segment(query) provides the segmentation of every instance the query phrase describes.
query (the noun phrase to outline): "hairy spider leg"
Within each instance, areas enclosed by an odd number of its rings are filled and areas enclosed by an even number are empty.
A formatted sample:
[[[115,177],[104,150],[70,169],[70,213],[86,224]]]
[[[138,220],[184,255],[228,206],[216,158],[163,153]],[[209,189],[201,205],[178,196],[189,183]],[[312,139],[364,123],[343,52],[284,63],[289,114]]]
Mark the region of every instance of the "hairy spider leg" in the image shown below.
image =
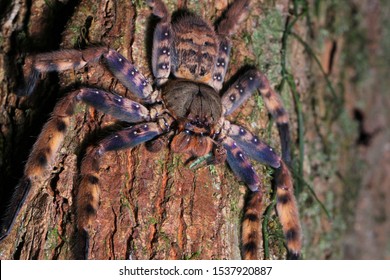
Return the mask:
[[[237,29],[238,29],[240,24],[247,18],[249,12],[250,4],[250,0],[235,0],[227,10],[223,18],[219,23],[217,27],[217,33],[221,35],[227,36],[231,36],[236,33]]]
[[[258,176],[254,170],[252,165],[241,148],[237,144],[231,137],[225,137],[223,141],[223,146],[226,150],[227,154],[226,159],[229,165],[236,176],[240,180],[244,182],[248,186],[250,190],[254,192],[259,191],[259,186],[261,190],[261,182]]]
[[[141,99],[146,103],[151,103],[155,102],[155,98],[152,87],[147,78],[137,70],[138,69],[123,56],[116,51],[105,47],[97,47],[93,48],[88,48],[84,50],[62,50],[30,56],[26,58],[24,69],[25,80],[27,80],[25,87],[25,93],[31,94],[36,86],[38,79],[42,73],[57,71],[58,72],[74,69],[76,70],[85,66],[89,63],[97,62],[101,61],[110,72],[128,89],[137,97]]]
[[[13,191],[11,203],[7,209],[2,221],[1,235],[0,240],[4,239],[8,235],[24,201],[27,197],[31,188],[31,180],[41,176],[50,168],[54,160],[55,155],[63,141],[66,131],[70,121],[70,117],[73,113],[73,106],[75,102],[75,94],[73,93],[58,102],[53,111],[51,118],[44,126],[33,147],[25,167],[24,176]]]
[[[228,134],[243,151],[249,156],[256,160],[269,165],[276,169],[276,179],[277,209],[287,242],[287,248],[289,252],[289,257],[294,258],[298,258],[300,254],[301,242],[301,231],[297,206],[293,192],[293,188],[292,179],[285,162],[290,162],[290,143],[288,121],[288,116],[282,104],[280,97],[270,86],[267,77],[255,69],[250,69],[237,79],[227,90],[222,97],[222,102],[225,117],[230,114],[247,100],[257,88],[260,91],[267,109],[276,121],[278,127],[280,139],[282,147],[282,156],[283,160],[276,155],[272,156],[273,152],[269,147],[259,144],[258,138],[242,127],[231,125]],[[249,252],[244,251],[249,247],[244,245],[248,242],[254,245],[253,240],[245,240],[247,230],[252,231],[260,226],[255,219],[251,225],[249,220],[243,228],[243,254],[244,258],[252,258],[254,249]],[[262,207],[261,202],[257,200],[259,204],[251,203],[252,206],[256,206],[258,210],[249,210],[260,214]],[[279,199],[281,195],[284,199]]]
[[[148,5],[153,8],[152,11],[154,15],[160,18],[160,20],[157,24],[154,31],[153,41],[152,56],[152,66],[153,74],[156,80],[156,84],[160,86],[166,82],[170,74],[171,64],[171,46],[173,37],[171,23],[170,24],[171,18],[170,14],[168,11],[166,5],[162,1],[158,0],[149,0]]]
[[[219,39],[219,47],[218,54],[214,68],[213,77],[213,81],[212,86],[218,91],[222,89],[223,84],[228,66],[231,47],[230,37],[235,34],[238,28],[243,21],[247,18],[249,10],[249,0],[242,0],[238,1],[234,1],[232,5],[228,9],[224,16],[216,27],[216,31]]]
[[[280,157],[276,154],[272,148],[262,141],[256,136],[249,131],[239,125],[231,124],[229,129],[228,134],[237,144],[245,153],[253,159],[263,164],[269,165],[274,168],[280,168]]]
[[[154,103],[156,97],[153,93],[153,89],[151,84],[145,76],[131,63],[122,55],[113,49],[109,49],[107,53],[103,53],[102,58],[101,57],[102,62],[111,73],[133,94],[137,97],[141,99],[145,103]]]
[[[261,218],[263,214],[261,204],[262,206],[263,193],[261,190],[256,192],[248,192],[248,196],[246,200],[242,222],[241,236],[242,242],[242,258],[245,260],[253,260],[258,259],[258,249],[261,236],[260,232],[261,228]]]
[[[151,119],[149,110],[141,104],[119,95],[105,91],[100,89],[90,88],[83,88],[79,90],[76,99],[82,101],[87,104],[92,106],[96,109],[104,113],[108,114],[112,116],[118,120],[127,122],[132,123],[137,123],[145,121],[149,121]]]
[[[258,250],[260,242],[261,221],[262,213],[262,201],[263,187],[262,183],[242,148],[237,143],[234,139],[227,135],[222,142],[227,154],[226,160],[235,175],[249,187],[250,191],[245,202],[244,216],[243,216],[241,232],[242,248],[242,258],[247,260],[250,259],[258,259]]]
[[[257,89],[260,91],[266,107],[268,111],[276,121],[278,128],[282,150],[282,158],[288,165],[291,161],[290,154],[290,146],[289,127],[288,123],[289,123],[288,115],[278,94],[272,89],[266,76],[256,69],[249,69],[233,83],[222,96],[222,104],[225,111],[224,115],[226,116],[230,114],[246,101],[253,93]]]
[[[38,54],[27,56],[23,68],[24,80],[22,80],[27,82],[24,84],[23,93],[27,95],[32,94],[42,73],[53,72],[59,72],[71,69],[77,70],[82,68],[90,62],[97,62],[102,54],[107,51],[107,47],[97,47],[95,48],[89,48],[83,51],[71,49]]]
[[[86,240],[86,258],[88,255],[88,237],[89,230],[93,225],[99,205],[100,198],[99,175],[99,162],[106,152],[131,148],[147,141],[151,140],[164,132],[164,131],[158,123],[151,122],[138,124],[120,131],[103,139],[96,147],[94,147],[87,152],[82,162],[80,172],[81,180],[78,190],[76,206],[78,215],[77,218],[78,219],[77,223],[80,233],[87,236]]]
[[[222,143],[226,151],[226,159],[228,164],[238,179],[244,182],[248,186],[251,191],[249,195],[252,199],[247,200],[242,224],[241,236],[242,242],[242,253],[243,259],[257,259],[258,245],[260,241],[260,228],[261,230],[260,222],[262,214],[262,191],[263,187],[261,182],[251,163],[243,151],[231,137],[228,136],[224,138]]]
[[[276,190],[277,202],[276,207],[279,219],[282,225],[287,244],[288,254],[288,259],[299,259],[301,253],[302,241],[302,231],[299,218],[299,214],[296,200],[294,195],[294,191],[292,177],[287,165],[281,160],[281,167],[277,169],[275,181],[276,181]]]
[[[292,179],[291,175],[286,165],[274,151],[271,147],[262,142],[254,135],[249,131],[237,125],[232,124],[228,132],[228,134],[243,151],[248,156],[255,160],[268,165],[276,169],[276,174],[275,179],[277,200],[276,207],[286,240],[290,259],[291,258],[298,258],[300,253],[302,237],[298,209],[294,194]],[[254,224],[251,227],[250,220],[247,221],[245,226],[249,228],[258,227],[257,220],[253,220]],[[244,245],[248,242],[252,245],[252,240],[245,240],[243,235],[243,250],[253,247]],[[248,206],[249,211],[259,211],[252,209]],[[253,200],[250,204],[255,207],[254,201]],[[260,204],[257,209],[261,209]],[[249,255],[253,255],[251,251]]]
[[[0,234],[0,240],[4,239],[10,232],[13,222],[19,212],[23,202],[26,198],[31,187],[31,183],[34,179],[43,176],[46,172],[50,170],[56,155],[62,144],[66,134],[70,121],[70,117],[73,115],[76,102],[82,101],[95,107],[104,113],[111,114],[119,120],[130,122],[144,122],[150,119],[148,110],[142,105],[123,97],[97,89],[87,88],[82,89],[72,92],[60,100],[54,108],[51,118],[44,126],[34,145],[26,164],[23,177],[14,191],[13,199],[2,221],[2,226]]]
[[[229,39],[219,36],[220,37],[218,54],[214,68],[213,73],[213,77],[212,86],[219,92],[222,88],[226,73],[229,61],[231,46]]]

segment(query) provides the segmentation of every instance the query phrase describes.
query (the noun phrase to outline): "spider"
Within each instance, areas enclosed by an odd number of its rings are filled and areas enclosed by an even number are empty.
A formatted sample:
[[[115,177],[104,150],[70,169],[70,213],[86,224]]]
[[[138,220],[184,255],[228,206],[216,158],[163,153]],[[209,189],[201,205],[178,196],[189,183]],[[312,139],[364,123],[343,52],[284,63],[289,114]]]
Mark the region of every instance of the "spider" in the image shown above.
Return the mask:
[[[52,118],[46,123],[33,148],[25,167],[18,203],[10,207],[6,228],[0,233],[3,240],[8,234],[22,202],[26,198],[34,178],[41,176],[51,165],[65,137],[76,102],[82,102],[129,125],[105,137],[87,151],[80,167],[80,180],[76,203],[77,215],[77,229],[85,234],[88,244],[88,234],[93,226],[100,200],[99,175],[100,161],[107,152],[131,148],[146,142],[150,151],[158,151],[166,144],[172,152],[189,154],[193,160],[211,154],[206,164],[218,164],[226,162],[237,178],[249,187],[251,194],[243,218],[242,241],[243,259],[255,259],[259,237],[262,194],[261,181],[253,168],[249,158],[273,167],[276,171],[277,210],[284,232],[290,258],[299,258],[301,247],[301,231],[296,203],[293,193],[292,179],[288,167],[290,160],[288,116],[277,93],[271,88],[266,76],[256,69],[249,69],[224,87],[224,81],[228,66],[231,47],[230,39],[249,12],[249,0],[237,0],[233,2],[215,28],[196,14],[188,13],[174,20],[162,0],[147,0],[153,14],[159,19],[154,31],[151,65],[154,78],[153,84],[131,63],[117,51],[108,47],[93,47],[82,50],[69,49],[34,55],[27,57],[24,68],[26,94],[32,93],[42,73],[84,68],[88,63],[101,62],[135,97],[130,99],[99,88],[83,87],[67,94],[54,108]],[[266,107],[276,121],[281,139],[282,157],[246,128],[230,122],[226,119],[257,90],[261,93]],[[86,244],[86,256],[89,249]]]

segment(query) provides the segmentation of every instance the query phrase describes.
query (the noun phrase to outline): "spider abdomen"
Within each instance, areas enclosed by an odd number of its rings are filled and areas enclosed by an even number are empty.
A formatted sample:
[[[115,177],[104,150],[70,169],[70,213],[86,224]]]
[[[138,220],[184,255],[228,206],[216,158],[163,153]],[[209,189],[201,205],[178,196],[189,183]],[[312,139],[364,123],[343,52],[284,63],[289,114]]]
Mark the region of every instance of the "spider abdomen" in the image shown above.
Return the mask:
[[[174,33],[175,35],[172,46],[172,63],[172,71],[174,76],[178,77],[210,84],[212,80],[216,58],[218,51],[219,41],[213,28],[208,23],[198,16],[194,15],[187,15],[174,22],[173,27]]]

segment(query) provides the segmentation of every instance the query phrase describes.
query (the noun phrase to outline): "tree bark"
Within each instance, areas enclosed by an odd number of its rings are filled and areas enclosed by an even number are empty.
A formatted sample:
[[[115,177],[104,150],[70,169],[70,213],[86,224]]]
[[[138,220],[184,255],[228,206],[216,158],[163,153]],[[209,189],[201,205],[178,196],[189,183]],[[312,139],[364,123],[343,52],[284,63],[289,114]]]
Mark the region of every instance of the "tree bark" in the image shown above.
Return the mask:
[[[367,6],[352,0],[339,4],[310,1],[253,1],[250,15],[233,39],[233,48],[228,79],[245,65],[254,65],[267,74],[272,85],[279,89],[290,116],[294,163],[293,168],[304,233],[304,258],[363,258],[364,247],[351,254],[349,248],[360,241],[358,232],[350,229],[361,215],[359,193],[366,186],[360,173],[365,167],[358,164],[370,148],[357,142],[362,133],[361,122],[354,114],[358,108],[365,116],[373,107],[359,105],[355,99],[366,100],[362,94],[354,95],[354,91],[363,92],[364,86],[356,82],[371,67],[375,69],[375,63],[362,55],[359,61],[354,61],[352,56],[366,53],[365,47],[367,31],[363,26],[374,19],[379,29],[386,13],[376,10],[380,15],[376,20]],[[104,154],[100,169],[101,200],[94,229],[90,238],[90,259],[240,259],[240,223],[247,187],[237,180],[225,164],[194,169],[185,164],[188,156],[172,153],[168,147],[156,153],[149,152],[143,144],[132,149]],[[155,23],[146,4],[142,1],[83,0],[55,1],[36,0],[32,1],[14,0],[2,4],[1,11],[0,97],[1,111],[0,164],[2,211],[6,209],[7,199],[23,174],[23,166],[36,138],[58,99],[75,88],[87,85],[106,89],[133,98],[101,65],[92,64],[79,71],[69,71],[44,77],[32,96],[18,96],[16,92],[21,74],[19,70],[25,55],[59,49],[106,45],[117,50],[137,66],[142,73],[151,78],[150,63],[152,29]],[[80,165],[87,148],[116,126],[114,119],[80,103],[76,108],[68,134],[51,170],[43,177],[35,181],[9,235],[0,245],[0,259],[71,259],[80,257],[80,246],[77,235],[75,203]],[[273,207],[266,211],[272,200],[272,170],[256,163],[255,168],[262,175],[264,187],[265,235],[259,254],[268,258],[285,258],[282,233]],[[249,128],[278,150],[280,146],[278,134],[263,105],[261,97],[256,95],[229,119]],[[170,12],[185,7],[212,21],[219,17],[230,1],[224,0],[182,1],[168,0]],[[377,231],[383,236],[389,232],[386,221]],[[384,45],[370,45],[378,52],[385,49]],[[379,249],[387,238],[383,237],[375,243]],[[360,72],[356,66],[367,62],[367,67]],[[374,190],[383,190],[381,182],[374,185]],[[386,70],[380,68],[378,76],[385,76]],[[388,101],[387,96],[379,94],[378,99]],[[371,38],[371,42],[380,42],[380,38]],[[376,33],[384,34],[387,29],[380,29]],[[389,252],[383,252],[377,256],[384,257]],[[380,142],[386,143],[387,133]],[[383,123],[389,121],[385,115]],[[288,84],[287,77],[293,78]]]

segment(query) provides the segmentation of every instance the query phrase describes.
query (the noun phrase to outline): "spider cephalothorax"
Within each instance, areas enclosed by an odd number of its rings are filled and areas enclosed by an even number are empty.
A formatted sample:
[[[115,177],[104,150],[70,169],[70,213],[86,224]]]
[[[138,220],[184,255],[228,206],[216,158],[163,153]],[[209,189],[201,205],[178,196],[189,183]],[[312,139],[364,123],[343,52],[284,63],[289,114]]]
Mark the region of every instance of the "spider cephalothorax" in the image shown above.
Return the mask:
[[[242,233],[244,258],[254,258],[259,235],[255,232],[259,231],[262,193],[260,179],[252,167],[248,157],[271,166],[277,170],[276,182],[277,208],[287,241],[287,246],[292,258],[300,255],[301,237],[296,204],[294,197],[291,176],[284,161],[289,161],[288,118],[277,93],[272,90],[266,77],[256,69],[247,70],[228,86],[225,90],[221,91],[227,69],[231,44],[229,38],[248,13],[249,0],[236,0],[230,7],[215,28],[205,20],[196,15],[188,13],[172,21],[165,4],[161,0],[147,1],[159,19],[154,32],[152,59],[152,68],[156,86],[138,71],[136,67],[115,50],[105,47],[98,47],[81,50],[62,50],[28,57],[24,66],[27,93],[32,93],[41,73],[83,68],[87,63],[100,61],[134,96],[139,102],[100,89],[84,87],[70,93],[56,105],[52,117],[43,129],[26,164],[24,177],[20,185],[24,188],[21,199],[26,196],[34,178],[41,175],[50,165],[64,138],[76,102],[83,102],[121,121],[132,124],[106,137],[86,152],[80,168],[80,184],[77,200],[78,229],[87,233],[92,226],[99,204],[99,163],[103,155],[110,151],[133,147],[139,144],[156,142],[162,138],[167,139],[171,152],[186,153],[196,158],[212,153],[214,159],[211,163],[218,163],[226,161],[239,180],[244,181],[253,193],[244,216]],[[282,147],[282,158],[271,148],[245,128],[231,123],[225,119],[257,90],[260,92],[268,110],[275,119],[279,129]],[[7,235],[20,206],[17,202],[10,210],[7,227],[2,238]],[[154,147],[161,148],[160,144]]]
[[[213,144],[211,137],[213,137],[218,123],[222,116],[222,108],[219,94],[211,87],[201,83],[196,83],[186,80],[177,80],[167,83],[163,90],[163,99],[167,108],[175,118],[177,125],[177,134],[173,139],[171,145],[171,149],[176,152],[188,152],[195,156],[203,156],[211,151]]]

